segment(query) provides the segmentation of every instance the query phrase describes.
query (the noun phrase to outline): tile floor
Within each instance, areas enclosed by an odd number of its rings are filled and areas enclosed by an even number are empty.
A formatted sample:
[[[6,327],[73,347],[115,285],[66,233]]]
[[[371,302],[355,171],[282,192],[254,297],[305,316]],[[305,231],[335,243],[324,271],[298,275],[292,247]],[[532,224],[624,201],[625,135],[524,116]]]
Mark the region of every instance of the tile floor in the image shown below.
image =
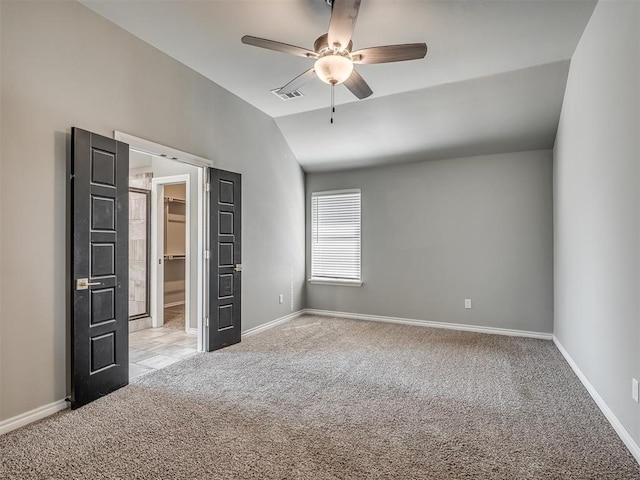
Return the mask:
[[[129,372],[130,380],[180,361],[197,353],[197,335],[165,327],[136,331],[129,334]]]

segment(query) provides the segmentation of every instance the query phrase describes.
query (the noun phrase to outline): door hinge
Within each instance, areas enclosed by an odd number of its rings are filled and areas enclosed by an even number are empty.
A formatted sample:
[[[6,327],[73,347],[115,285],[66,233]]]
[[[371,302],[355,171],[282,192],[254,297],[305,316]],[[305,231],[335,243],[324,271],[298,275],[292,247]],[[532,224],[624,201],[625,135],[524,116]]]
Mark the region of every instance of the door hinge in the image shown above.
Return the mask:
[[[205,260],[209,260],[210,258],[210,252],[209,250],[205,250],[204,253],[204,258]]]
[[[205,185],[205,190],[206,192],[210,192],[211,188],[211,185],[208,181]]]
[[[207,317],[204,318],[205,327],[208,328],[209,328],[209,318]]]

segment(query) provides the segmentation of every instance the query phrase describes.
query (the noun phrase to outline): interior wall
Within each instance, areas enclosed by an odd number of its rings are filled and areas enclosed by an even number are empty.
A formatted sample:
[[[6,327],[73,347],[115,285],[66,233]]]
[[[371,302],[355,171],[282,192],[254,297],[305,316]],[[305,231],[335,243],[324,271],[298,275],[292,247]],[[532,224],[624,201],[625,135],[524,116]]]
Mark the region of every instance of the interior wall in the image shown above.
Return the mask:
[[[0,421],[67,397],[66,358],[65,264],[65,211],[66,167],[71,126],[77,126],[109,137],[117,130],[213,160],[217,167],[243,174],[243,257],[242,306],[243,330],[250,329],[304,307],[304,174],[272,119],[215,84],[118,27],[76,2],[4,2],[0,2],[1,61],[2,175],[0,182],[1,249],[0,362]],[[280,292],[286,296],[284,304],[277,303]]]
[[[552,152],[547,150],[438,161],[335,173],[307,174],[306,189],[307,212],[310,210],[310,195],[315,191],[360,188],[362,192],[362,287],[309,284],[307,288],[308,308],[549,333],[553,329]],[[307,246],[307,271],[311,272],[309,240]],[[464,299],[472,299],[472,309],[464,309]],[[307,239],[310,234],[310,214],[307,219]]]
[[[572,59],[554,152],[555,278],[555,335],[587,378],[636,442],[640,442],[639,407],[631,398],[631,377],[640,378],[639,242],[640,108],[640,2],[600,1],[596,7]]]

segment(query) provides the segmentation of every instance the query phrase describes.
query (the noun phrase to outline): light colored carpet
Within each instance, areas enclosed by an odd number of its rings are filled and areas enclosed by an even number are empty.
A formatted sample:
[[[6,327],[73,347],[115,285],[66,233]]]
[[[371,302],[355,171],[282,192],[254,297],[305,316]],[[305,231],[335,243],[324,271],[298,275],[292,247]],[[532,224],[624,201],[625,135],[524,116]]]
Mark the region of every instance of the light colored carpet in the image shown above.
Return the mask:
[[[241,344],[214,353],[198,355],[140,378],[136,383],[76,411],[68,411],[0,438],[0,479],[358,479],[617,479],[640,479],[640,469],[552,343],[546,341],[378,323],[305,316],[244,340]]]
[[[170,307],[164,307],[164,322],[163,327],[173,330],[181,331],[185,331],[185,308],[184,304]]]

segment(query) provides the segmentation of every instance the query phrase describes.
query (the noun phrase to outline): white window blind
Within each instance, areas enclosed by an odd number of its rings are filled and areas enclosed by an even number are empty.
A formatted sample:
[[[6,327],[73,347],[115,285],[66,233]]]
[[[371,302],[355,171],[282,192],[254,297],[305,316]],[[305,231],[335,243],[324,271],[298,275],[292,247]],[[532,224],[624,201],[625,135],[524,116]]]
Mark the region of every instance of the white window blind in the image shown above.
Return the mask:
[[[311,279],[344,280],[361,281],[361,195],[360,190],[349,190],[347,191],[321,192],[312,193],[311,202],[311,219],[312,227],[311,250],[312,256]]]

